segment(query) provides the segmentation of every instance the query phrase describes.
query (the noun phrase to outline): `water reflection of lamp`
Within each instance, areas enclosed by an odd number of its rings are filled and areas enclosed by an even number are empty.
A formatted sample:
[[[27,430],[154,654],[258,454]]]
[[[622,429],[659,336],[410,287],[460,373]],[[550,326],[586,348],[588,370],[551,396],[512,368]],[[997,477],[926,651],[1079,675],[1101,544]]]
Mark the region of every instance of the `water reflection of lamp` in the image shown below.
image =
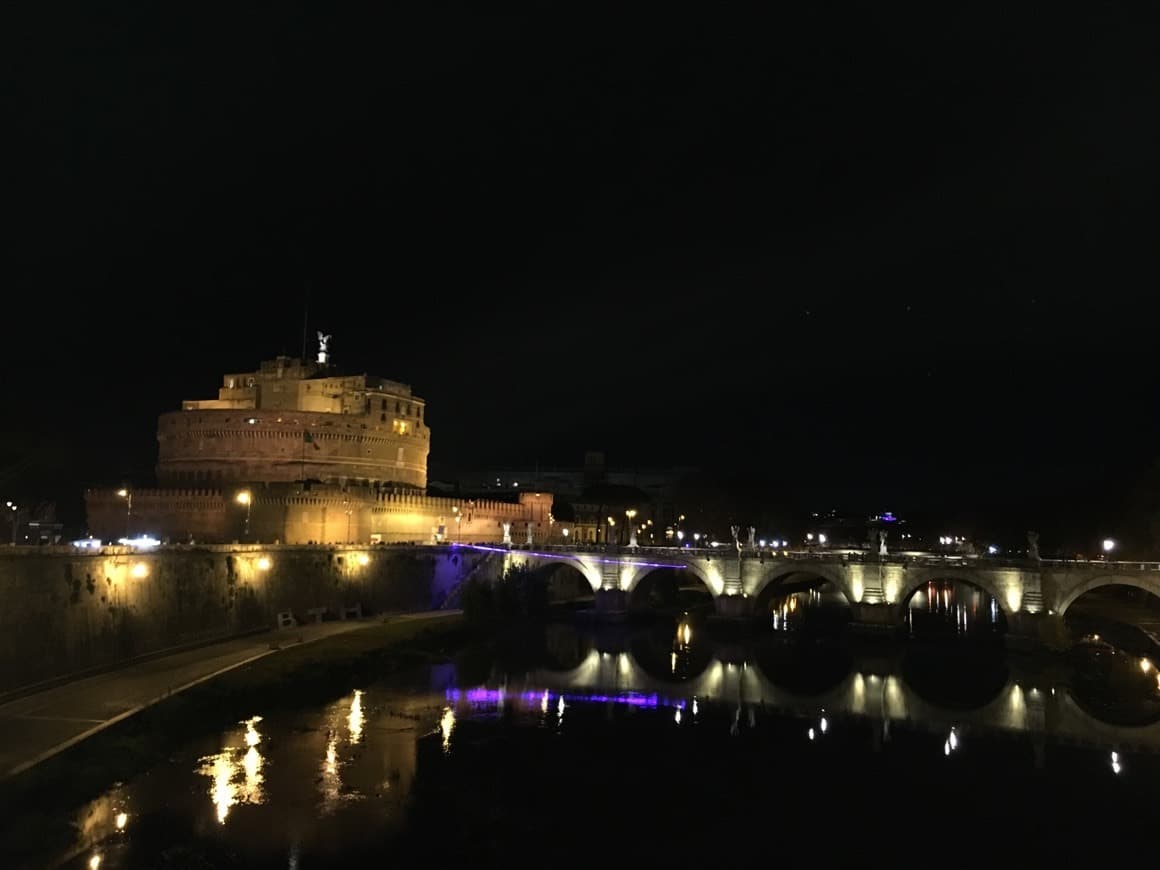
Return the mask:
[[[440,722],[440,727],[442,734],[442,748],[445,753],[449,753],[451,737],[455,722],[455,711],[450,707],[446,707],[443,712]]]
[[[361,690],[355,690],[348,717],[348,726],[350,733],[350,743],[358,743],[361,739],[365,717],[362,708],[361,698],[363,694]]]

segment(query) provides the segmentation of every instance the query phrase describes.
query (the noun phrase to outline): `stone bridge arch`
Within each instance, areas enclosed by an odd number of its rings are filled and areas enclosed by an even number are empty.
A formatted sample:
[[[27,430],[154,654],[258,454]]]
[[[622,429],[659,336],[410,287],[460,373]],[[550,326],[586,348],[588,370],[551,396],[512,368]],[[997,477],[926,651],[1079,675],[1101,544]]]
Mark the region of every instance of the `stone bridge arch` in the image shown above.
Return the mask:
[[[751,587],[746,591],[755,602],[764,594],[791,575],[810,575],[831,583],[843,596],[849,605],[856,602],[849,580],[839,566],[821,563],[805,562],[781,562],[768,565],[752,583]]]
[[[683,570],[688,572],[700,582],[710,594],[714,601],[722,594],[723,584],[716,572],[710,572],[699,560],[691,559],[680,564],[662,565],[651,563],[625,562],[627,576],[622,577],[622,587],[631,595],[641,583],[645,579],[655,572],[663,570]]]
[[[1057,594],[1056,613],[1062,617],[1076,600],[1085,593],[1104,586],[1119,585],[1140,589],[1160,598],[1160,574],[1149,571],[1138,574],[1122,573],[1099,573],[1088,576],[1066,589],[1060,588]]]
[[[1021,583],[1018,589],[1018,596],[1012,595],[1011,586],[1000,587],[990,572],[973,570],[956,566],[918,566],[909,568],[905,572],[903,583],[896,600],[900,618],[905,612],[907,604],[916,591],[929,583],[939,581],[960,583],[980,589],[994,598],[1007,620],[1018,610],[1022,595]]]
[[[576,570],[584,579],[594,593],[601,587],[602,579],[601,567],[593,556],[586,554],[561,553],[548,555],[522,552],[514,550],[505,554],[498,572],[499,577],[511,566],[525,566],[531,570],[554,573],[562,568],[570,568]]]

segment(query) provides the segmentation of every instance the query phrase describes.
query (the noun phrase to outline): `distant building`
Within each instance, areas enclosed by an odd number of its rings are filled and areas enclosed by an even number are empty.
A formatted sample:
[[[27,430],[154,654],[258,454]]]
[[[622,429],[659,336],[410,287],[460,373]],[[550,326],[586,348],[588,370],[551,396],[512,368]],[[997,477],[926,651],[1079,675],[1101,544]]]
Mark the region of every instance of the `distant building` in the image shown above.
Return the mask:
[[[664,530],[677,522],[676,504],[678,487],[695,469],[689,467],[669,468],[609,468],[602,451],[587,451],[582,465],[570,467],[548,467],[530,466],[461,471],[431,485],[432,490],[476,498],[499,498],[527,490],[552,493],[557,512],[552,535],[553,542],[562,543],[566,540],[579,543],[629,542],[628,525],[639,525],[638,543],[666,543]],[[637,511],[631,519],[624,515],[625,509]]]
[[[315,362],[282,356],[261,363],[257,371],[225,374],[216,399],[185,400],[181,409],[158,417],[157,488],[90,489],[85,495],[89,533],[106,540],[142,534],[173,541],[279,541],[287,543],[442,541],[502,542],[505,522],[513,544],[525,544],[530,523],[534,537],[542,537],[550,522],[552,495],[532,490],[497,493],[467,502],[457,495],[429,497],[426,493],[430,431],[425,422],[426,403],[408,385],[370,375],[339,373],[329,361],[324,336]]]
[[[907,520],[896,516],[890,510],[870,515],[842,515],[836,509],[824,512],[813,512],[806,523],[808,533],[814,537],[806,541],[821,544],[821,535],[825,538],[824,545],[830,548],[847,549],[865,549],[877,551],[879,544],[879,534],[885,532],[887,548],[891,551],[911,549],[914,545]]]
[[[63,534],[63,524],[57,519],[55,502],[37,501],[27,505],[6,501],[2,508],[4,524],[0,529],[0,543],[10,543],[14,545],[50,545],[59,543]]]

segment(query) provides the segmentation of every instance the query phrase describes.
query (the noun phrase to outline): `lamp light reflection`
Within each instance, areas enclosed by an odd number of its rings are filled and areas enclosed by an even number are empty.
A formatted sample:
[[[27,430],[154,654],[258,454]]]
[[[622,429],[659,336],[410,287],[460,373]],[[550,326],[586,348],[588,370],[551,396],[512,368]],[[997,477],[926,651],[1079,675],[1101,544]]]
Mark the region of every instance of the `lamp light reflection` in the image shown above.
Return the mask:
[[[450,741],[455,722],[455,711],[450,707],[445,707],[440,722],[440,727],[442,734],[442,748],[445,753],[450,753]]]
[[[355,690],[348,717],[348,726],[350,733],[350,741],[352,744],[357,743],[361,740],[365,718],[362,708],[361,699],[363,692],[360,690]]]

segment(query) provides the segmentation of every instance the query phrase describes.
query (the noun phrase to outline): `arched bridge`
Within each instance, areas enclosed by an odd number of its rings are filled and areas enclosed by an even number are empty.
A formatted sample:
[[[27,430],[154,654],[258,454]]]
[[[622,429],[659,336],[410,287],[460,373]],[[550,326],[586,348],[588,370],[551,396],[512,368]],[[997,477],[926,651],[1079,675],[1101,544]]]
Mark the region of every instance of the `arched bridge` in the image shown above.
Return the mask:
[[[493,568],[501,573],[513,564],[543,569],[551,565],[567,566],[580,573],[596,595],[598,607],[614,611],[626,607],[629,594],[650,574],[659,570],[680,570],[699,579],[712,596],[717,613],[728,617],[753,615],[756,600],[790,578],[828,581],[851,604],[856,621],[884,625],[900,623],[911,595],[931,581],[957,581],[979,588],[995,598],[1012,628],[1041,616],[1062,617],[1081,594],[1102,586],[1121,585],[1138,588],[1160,597],[1160,563],[1092,561],[1015,561],[984,558],[945,557],[932,554],[901,554],[885,556],[850,550],[798,552],[676,548],[594,548],[552,546],[535,548],[475,547],[504,554]]]

